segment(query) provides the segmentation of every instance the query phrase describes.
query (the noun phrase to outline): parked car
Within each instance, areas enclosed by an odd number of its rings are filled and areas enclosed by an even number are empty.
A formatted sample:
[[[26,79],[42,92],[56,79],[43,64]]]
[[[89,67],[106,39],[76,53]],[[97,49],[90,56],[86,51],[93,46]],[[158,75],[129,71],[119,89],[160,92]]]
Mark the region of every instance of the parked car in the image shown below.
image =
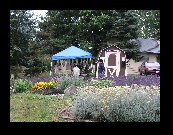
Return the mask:
[[[157,62],[143,62],[138,68],[138,70],[141,76],[142,75],[145,74],[143,75],[148,75],[155,74],[160,76],[160,64]]]
[[[160,65],[159,67],[156,71],[156,73],[159,77],[160,75]]]

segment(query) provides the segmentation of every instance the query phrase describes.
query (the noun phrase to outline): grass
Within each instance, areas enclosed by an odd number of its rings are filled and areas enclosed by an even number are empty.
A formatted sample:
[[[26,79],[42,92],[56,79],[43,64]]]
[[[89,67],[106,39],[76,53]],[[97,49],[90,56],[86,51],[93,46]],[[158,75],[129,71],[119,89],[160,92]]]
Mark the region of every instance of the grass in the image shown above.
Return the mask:
[[[46,95],[33,94],[28,92],[29,93],[25,93],[11,94],[10,97],[10,122],[67,122],[66,120],[59,118],[58,117],[58,111],[62,109],[69,105],[72,101],[72,97],[68,96],[64,96],[62,99],[56,96]]]

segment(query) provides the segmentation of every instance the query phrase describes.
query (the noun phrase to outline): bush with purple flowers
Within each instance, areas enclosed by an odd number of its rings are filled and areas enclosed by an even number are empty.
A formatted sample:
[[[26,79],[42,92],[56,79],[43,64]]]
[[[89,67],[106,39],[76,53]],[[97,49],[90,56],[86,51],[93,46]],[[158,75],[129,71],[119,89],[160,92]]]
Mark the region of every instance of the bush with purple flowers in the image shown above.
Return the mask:
[[[131,76],[118,76],[120,77],[115,76],[114,78],[105,78],[113,81],[112,86],[129,86],[133,84],[141,85],[146,86],[152,86],[152,85],[156,86],[160,86],[160,78],[154,75],[150,76],[133,76],[135,77]]]

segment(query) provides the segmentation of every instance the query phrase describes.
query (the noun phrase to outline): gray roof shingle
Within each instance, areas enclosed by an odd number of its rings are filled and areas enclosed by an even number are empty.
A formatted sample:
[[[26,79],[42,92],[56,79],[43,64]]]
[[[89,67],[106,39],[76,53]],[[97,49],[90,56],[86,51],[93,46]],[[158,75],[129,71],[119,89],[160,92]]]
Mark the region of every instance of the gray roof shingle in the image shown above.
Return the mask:
[[[156,53],[160,53],[160,45],[157,46],[157,47],[149,51],[146,52]]]
[[[133,39],[133,41],[136,41],[138,43],[140,52],[145,52],[156,53],[160,53],[160,46],[157,41],[158,40],[156,40],[152,38],[146,38],[148,39],[142,38],[136,38],[138,39]]]

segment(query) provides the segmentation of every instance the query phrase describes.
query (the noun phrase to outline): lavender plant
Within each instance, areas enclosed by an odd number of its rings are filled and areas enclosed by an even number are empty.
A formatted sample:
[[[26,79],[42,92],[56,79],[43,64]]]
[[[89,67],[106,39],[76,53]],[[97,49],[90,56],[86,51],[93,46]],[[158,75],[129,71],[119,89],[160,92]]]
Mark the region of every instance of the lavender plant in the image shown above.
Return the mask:
[[[152,85],[156,86],[160,86],[160,78],[154,75],[152,76],[120,76],[118,77],[116,76],[112,78],[113,77],[108,77],[105,79],[111,80],[113,81],[112,86],[127,86],[125,85],[129,86],[133,84],[148,86],[152,86]]]
[[[82,86],[84,83],[84,81],[82,77],[74,76],[69,76],[68,74],[64,74],[66,75],[60,77],[58,82],[56,86],[54,87],[61,89],[61,90],[65,90],[67,88],[71,86]]]

